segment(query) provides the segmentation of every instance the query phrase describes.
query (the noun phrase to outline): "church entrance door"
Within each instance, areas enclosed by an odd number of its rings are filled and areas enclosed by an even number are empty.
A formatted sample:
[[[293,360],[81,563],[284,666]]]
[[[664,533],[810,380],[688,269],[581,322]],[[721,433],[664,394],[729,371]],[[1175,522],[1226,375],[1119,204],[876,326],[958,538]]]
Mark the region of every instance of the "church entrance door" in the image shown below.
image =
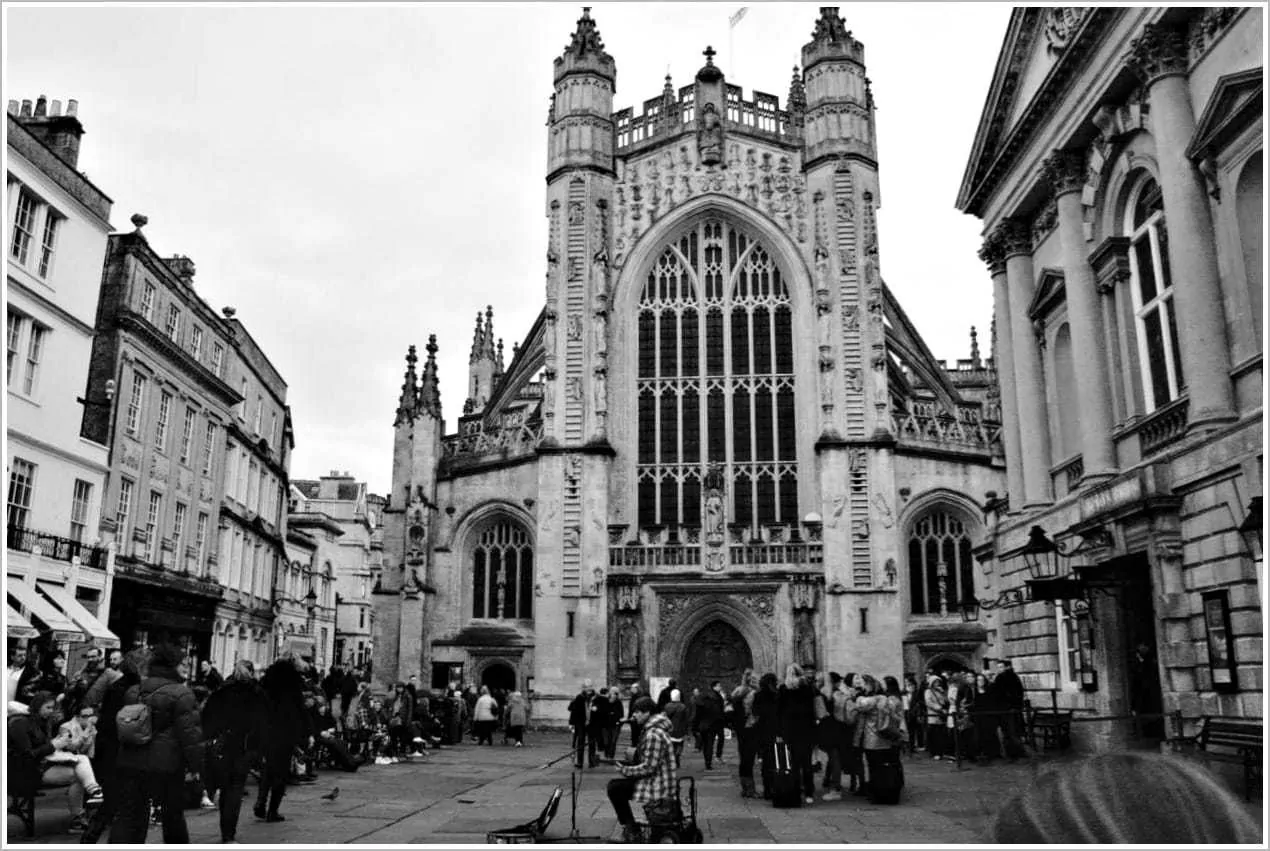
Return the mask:
[[[693,687],[705,692],[715,680],[719,680],[726,694],[739,685],[742,673],[753,665],[751,648],[737,629],[724,621],[716,620],[703,627],[688,643],[682,667],[677,677],[684,704],[690,704]]]

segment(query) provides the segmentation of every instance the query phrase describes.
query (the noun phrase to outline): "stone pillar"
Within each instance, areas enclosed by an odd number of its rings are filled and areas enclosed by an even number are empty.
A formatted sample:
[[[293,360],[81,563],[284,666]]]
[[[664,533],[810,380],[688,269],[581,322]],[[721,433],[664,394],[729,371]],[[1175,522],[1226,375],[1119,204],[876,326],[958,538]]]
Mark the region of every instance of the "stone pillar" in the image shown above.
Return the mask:
[[[1129,63],[1143,80],[1149,103],[1169,239],[1168,248],[1176,315],[1181,326],[1178,334],[1185,382],[1190,401],[1189,427],[1192,431],[1235,419],[1223,304],[1209,201],[1201,175],[1184,153],[1196,127],[1187,84],[1188,51],[1184,34],[1163,25],[1146,25],[1142,36],[1132,42]]]
[[[993,284],[995,322],[998,328],[1005,331],[1005,340],[995,348],[996,366],[1001,396],[1002,437],[1005,452],[1008,496],[1015,509],[1021,508],[1024,502],[1024,485],[1020,441],[1018,400],[1012,339],[1009,332],[1011,327],[1010,296],[1002,242],[994,233],[986,238],[978,256],[988,265]]]
[[[1112,415],[1107,353],[1101,327],[1101,313],[1094,272],[1087,258],[1086,241],[1084,237],[1081,192],[1086,177],[1083,153],[1074,151],[1055,151],[1043,164],[1043,174],[1055,193],[1064,272],[1066,300],[1072,340],[1074,361],[1079,365],[1075,372],[1077,402],[1084,470],[1083,481],[1096,481],[1113,477],[1116,467],[1112,438]]]
[[[1023,499],[1012,504],[1018,508],[1050,504],[1052,500],[1049,473],[1051,456],[1042,365],[1028,309],[1034,296],[1034,277],[1031,253],[1031,232],[1026,222],[1007,218],[997,231],[1005,257],[1010,311],[1010,335],[1014,366],[1024,490]]]

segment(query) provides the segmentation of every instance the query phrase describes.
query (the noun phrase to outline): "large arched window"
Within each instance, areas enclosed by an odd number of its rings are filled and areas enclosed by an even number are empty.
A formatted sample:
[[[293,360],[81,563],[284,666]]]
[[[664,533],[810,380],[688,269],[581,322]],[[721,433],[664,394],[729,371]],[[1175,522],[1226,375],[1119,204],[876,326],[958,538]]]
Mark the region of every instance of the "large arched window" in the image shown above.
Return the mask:
[[[942,578],[944,607],[950,613],[958,610],[961,601],[975,596],[974,565],[970,533],[960,515],[941,507],[936,507],[920,517],[911,526],[908,541],[909,579],[912,613],[917,614],[939,614],[941,610],[941,582]]]
[[[1263,223],[1264,207],[1263,184],[1263,154],[1258,150],[1243,166],[1236,186],[1236,213],[1249,293],[1252,319],[1259,340],[1262,326],[1263,280]]]
[[[1065,322],[1056,333],[1052,351],[1055,386],[1055,402],[1057,409],[1057,425],[1055,463],[1063,461],[1080,450],[1079,425],[1079,408],[1076,393],[1075,367],[1073,358],[1070,326]]]
[[[1136,321],[1139,361],[1142,376],[1146,410],[1151,411],[1177,398],[1184,387],[1168,253],[1168,239],[1161,191],[1154,178],[1145,174],[1131,192],[1125,212],[1125,231],[1130,237],[1131,292]]]
[[[640,525],[701,525],[703,472],[707,465],[720,464],[727,482],[731,522],[744,525],[798,521],[792,321],[789,293],[770,252],[746,233],[719,219],[704,219],[689,227],[665,246],[648,273],[639,307],[638,346],[638,516]]]
[[[472,617],[477,618],[502,619],[531,619],[534,583],[532,542],[522,525],[501,517],[487,524],[477,534],[472,553]]]

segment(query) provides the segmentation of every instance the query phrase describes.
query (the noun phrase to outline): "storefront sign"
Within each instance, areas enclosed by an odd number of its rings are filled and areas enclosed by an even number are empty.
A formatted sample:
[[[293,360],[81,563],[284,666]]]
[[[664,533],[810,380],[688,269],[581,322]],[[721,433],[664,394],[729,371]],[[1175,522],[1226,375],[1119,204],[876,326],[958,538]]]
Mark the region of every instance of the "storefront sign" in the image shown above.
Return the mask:
[[[1140,501],[1143,497],[1142,480],[1136,472],[1133,476],[1113,482],[1092,490],[1081,498],[1081,514],[1083,519],[1092,519],[1116,509]]]

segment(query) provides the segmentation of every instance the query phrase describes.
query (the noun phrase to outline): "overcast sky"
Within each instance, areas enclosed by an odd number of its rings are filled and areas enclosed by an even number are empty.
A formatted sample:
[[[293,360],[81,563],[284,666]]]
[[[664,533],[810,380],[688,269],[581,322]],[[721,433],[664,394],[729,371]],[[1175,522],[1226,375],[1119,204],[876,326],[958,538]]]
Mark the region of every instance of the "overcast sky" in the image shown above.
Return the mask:
[[[546,236],[544,209],[547,111],[552,90],[552,62],[569,41],[581,4],[83,7],[5,5],[5,99],[76,99],[86,132],[78,165],[114,201],[113,226],[125,231],[134,212],[148,215],[147,237],[158,254],[187,254],[197,263],[196,287],[215,309],[231,304],[288,383],[297,443],[290,470],[293,478],[314,478],[332,469],[347,470],[381,494],[390,487],[392,423],[408,346],[438,336],[442,401],[449,431],[462,411],[475,313],[491,303],[508,358],[542,307]],[[863,42],[877,107],[882,206],[878,214],[882,273],[938,358],[968,357],[970,325],[978,325],[985,357],[991,311],[991,281],[978,258],[979,222],[952,207],[1011,9],[1007,4],[852,3],[841,6],[848,28]],[[778,95],[784,107],[792,69],[817,20],[819,3],[751,4],[729,40],[729,18],[742,4],[598,4],[591,13],[617,66],[616,110],[659,95],[668,68],[676,87],[690,83],[710,43],[730,83]]]

